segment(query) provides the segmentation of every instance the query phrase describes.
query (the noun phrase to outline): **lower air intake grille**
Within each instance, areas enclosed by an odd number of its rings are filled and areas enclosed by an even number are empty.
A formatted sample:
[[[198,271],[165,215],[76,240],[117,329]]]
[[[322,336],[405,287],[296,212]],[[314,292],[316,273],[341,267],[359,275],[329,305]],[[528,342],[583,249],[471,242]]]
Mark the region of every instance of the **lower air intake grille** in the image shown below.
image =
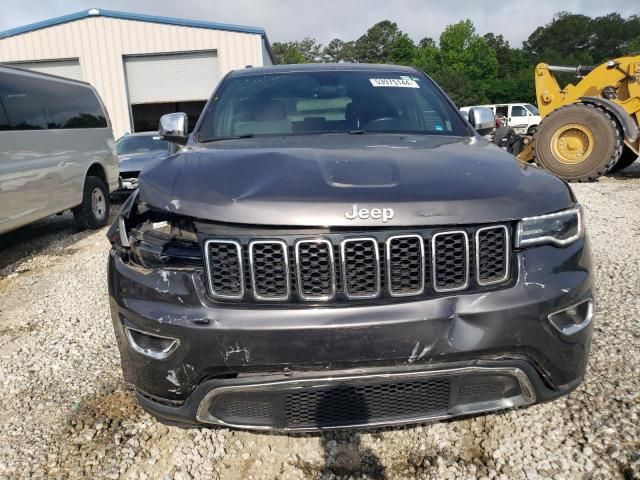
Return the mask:
[[[271,403],[244,401],[235,401],[226,405],[226,414],[231,417],[268,418],[273,417],[273,411]]]
[[[482,401],[492,399],[500,398],[504,395],[505,385],[502,383],[490,383],[486,384],[481,384],[463,385],[460,389],[459,398],[464,401]]]
[[[450,387],[449,381],[444,379],[355,386],[346,385],[323,389],[305,390],[286,394],[285,402],[285,413],[288,426],[292,428],[319,425],[326,426],[352,424],[365,424],[372,419],[382,419],[405,418],[413,416],[418,417],[446,411],[449,405]]]

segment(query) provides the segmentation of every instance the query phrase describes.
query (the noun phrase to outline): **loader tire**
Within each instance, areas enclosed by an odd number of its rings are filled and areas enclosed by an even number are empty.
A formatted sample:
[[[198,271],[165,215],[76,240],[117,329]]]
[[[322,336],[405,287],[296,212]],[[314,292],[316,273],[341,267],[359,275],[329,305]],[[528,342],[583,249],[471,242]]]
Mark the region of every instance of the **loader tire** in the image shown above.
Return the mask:
[[[630,147],[625,146],[623,150],[622,154],[618,160],[609,171],[608,173],[616,173],[623,170],[631,165],[638,159],[638,155],[629,148]]]
[[[541,167],[568,181],[593,181],[610,170],[622,155],[623,139],[619,126],[611,115],[604,110],[589,104],[572,104],[558,109],[547,116],[540,125],[534,137],[534,160]]]

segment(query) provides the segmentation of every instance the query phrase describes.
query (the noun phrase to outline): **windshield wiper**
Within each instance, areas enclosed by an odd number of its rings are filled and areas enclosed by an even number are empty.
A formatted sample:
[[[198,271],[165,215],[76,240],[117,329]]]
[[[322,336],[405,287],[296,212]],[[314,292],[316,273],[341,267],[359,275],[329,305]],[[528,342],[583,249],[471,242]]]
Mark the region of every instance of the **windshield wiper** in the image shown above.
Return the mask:
[[[217,137],[209,139],[201,140],[200,143],[209,143],[219,141],[229,140],[242,139],[253,138],[255,134],[251,133],[246,133],[248,134],[245,134],[234,136]]]
[[[350,135],[360,135],[368,133],[365,130],[355,129],[348,131],[349,136]]]

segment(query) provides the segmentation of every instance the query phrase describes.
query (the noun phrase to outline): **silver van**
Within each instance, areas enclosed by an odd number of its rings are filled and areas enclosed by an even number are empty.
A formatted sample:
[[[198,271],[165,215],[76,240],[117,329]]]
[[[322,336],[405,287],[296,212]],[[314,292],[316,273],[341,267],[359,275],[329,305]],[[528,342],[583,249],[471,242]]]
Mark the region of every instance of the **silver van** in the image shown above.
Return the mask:
[[[86,83],[0,65],[0,234],[4,233],[48,216],[72,209],[75,219],[82,228],[96,229],[106,225],[109,213],[109,194],[118,187],[118,174],[114,139],[109,119],[103,104],[93,87]]]

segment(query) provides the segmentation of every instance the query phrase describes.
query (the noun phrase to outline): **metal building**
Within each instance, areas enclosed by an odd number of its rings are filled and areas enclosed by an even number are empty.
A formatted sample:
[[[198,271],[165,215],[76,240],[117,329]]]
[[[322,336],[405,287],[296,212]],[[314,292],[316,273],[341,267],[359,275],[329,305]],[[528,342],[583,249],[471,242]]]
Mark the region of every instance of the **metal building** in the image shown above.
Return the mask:
[[[189,115],[191,127],[215,86],[228,71],[252,65],[259,66],[272,64],[272,54],[265,31],[260,28],[154,16],[97,9],[92,9],[0,32],[0,63],[82,80],[91,83],[101,95],[110,116],[116,137],[126,132],[155,130],[161,114],[183,110]]]

